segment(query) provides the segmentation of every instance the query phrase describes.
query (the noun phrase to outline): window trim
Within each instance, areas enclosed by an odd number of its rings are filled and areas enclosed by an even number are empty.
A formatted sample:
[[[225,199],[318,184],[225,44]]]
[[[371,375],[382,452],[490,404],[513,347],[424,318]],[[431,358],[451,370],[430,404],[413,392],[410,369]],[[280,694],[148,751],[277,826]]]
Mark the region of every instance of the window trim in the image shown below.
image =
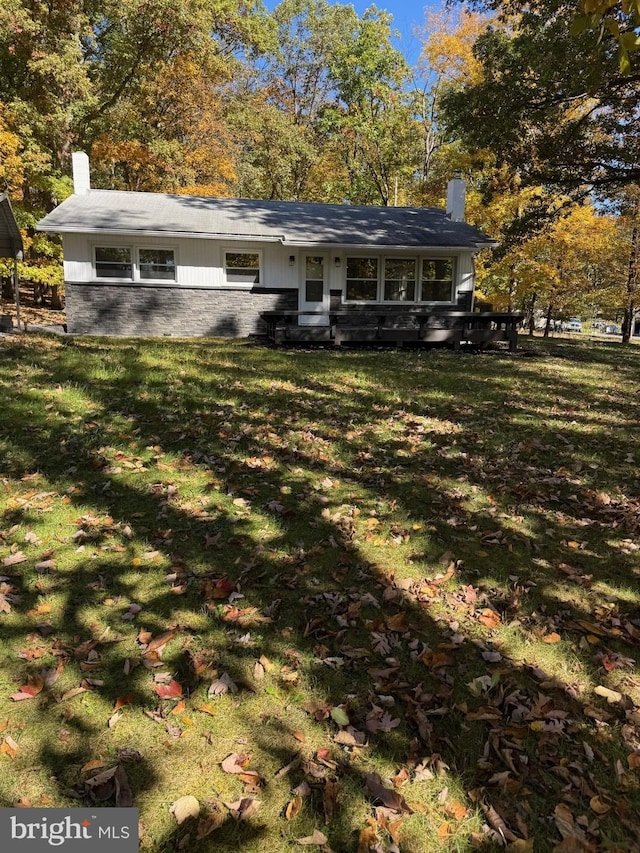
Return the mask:
[[[257,287],[259,288],[264,286],[264,250],[251,248],[222,246],[222,253],[221,263],[222,273],[222,286],[231,289],[235,289],[250,290]],[[257,255],[258,259],[258,274],[259,278],[258,282],[235,282],[227,280],[227,271],[226,254],[238,254]]]
[[[438,305],[455,305],[455,296],[459,283],[458,279],[459,261],[458,255],[450,254],[439,254],[435,253],[410,255],[390,254],[373,255],[369,253],[345,254],[344,304],[353,305],[372,305],[399,306],[403,305],[415,307]],[[378,262],[376,300],[361,300],[347,299],[347,279],[346,272],[350,258],[365,259],[375,258]],[[385,285],[384,271],[387,260],[414,260],[416,268],[414,300],[390,300],[384,299]],[[425,261],[441,261],[450,260],[452,264],[452,272],[450,296],[449,300],[422,300],[422,278]]]

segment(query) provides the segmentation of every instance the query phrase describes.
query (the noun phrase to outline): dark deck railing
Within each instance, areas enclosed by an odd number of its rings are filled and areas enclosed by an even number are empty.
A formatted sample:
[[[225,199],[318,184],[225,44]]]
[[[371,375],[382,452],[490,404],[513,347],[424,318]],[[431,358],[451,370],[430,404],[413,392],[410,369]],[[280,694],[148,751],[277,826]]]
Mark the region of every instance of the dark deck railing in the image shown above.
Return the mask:
[[[513,352],[517,347],[517,332],[524,315],[507,312],[473,312],[457,310],[413,311],[398,311],[397,307],[388,308],[382,307],[356,311],[344,309],[323,312],[286,310],[262,312],[261,316],[266,323],[268,338],[276,344],[294,343],[331,343],[337,347],[345,343],[388,343],[400,346],[406,343],[419,344],[447,343],[457,350],[465,342],[483,347],[492,342],[507,342]]]

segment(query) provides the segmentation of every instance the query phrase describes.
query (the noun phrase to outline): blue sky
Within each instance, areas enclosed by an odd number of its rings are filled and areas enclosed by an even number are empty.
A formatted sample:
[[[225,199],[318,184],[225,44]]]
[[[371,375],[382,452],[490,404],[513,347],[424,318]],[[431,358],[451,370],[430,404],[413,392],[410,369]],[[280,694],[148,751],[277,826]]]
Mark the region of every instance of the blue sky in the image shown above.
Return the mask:
[[[400,32],[400,38],[395,42],[395,46],[402,51],[410,65],[416,65],[420,52],[420,42],[413,34],[415,27],[424,24],[424,8],[433,8],[434,4],[420,0],[378,0],[375,4],[378,9],[388,11],[393,17],[393,28]],[[360,15],[368,8],[374,4],[373,0],[339,0],[345,5],[353,5],[356,11]],[[265,0],[265,5],[271,10],[277,4],[277,0]]]

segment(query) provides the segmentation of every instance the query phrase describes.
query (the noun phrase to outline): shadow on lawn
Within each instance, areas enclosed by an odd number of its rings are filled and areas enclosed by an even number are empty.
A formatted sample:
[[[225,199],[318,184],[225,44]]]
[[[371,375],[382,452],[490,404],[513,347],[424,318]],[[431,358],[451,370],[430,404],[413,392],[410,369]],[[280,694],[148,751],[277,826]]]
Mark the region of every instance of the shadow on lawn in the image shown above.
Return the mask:
[[[576,385],[569,375],[555,381],[553,409],[549,411],[549,378],[536,359],[440,354],[354,353],[316,355],[304,352],[272,354],[263,366],[250,346],[204,343],[185,346],[180,374],[167,374],[160,355],[177,344],[120,344],[121,366],[100,372],[100,359],[113,357],[109,343],[65,340],[54,357],[16,343],[17,356],[28,350],[33,378],[37,371],[42,387],[73,387],[85,396],[91,413],[78,423],[48,409],[32,388],[15,389],[1,416],[14,430],[2,470],[10,476],[39,471],[53,487],[82,482],[82,488],[68,493],[70,507],[90,505],[113,522],[88,528],[85,551],[113,541],[128,554],[142,541],[185,574],[188,590],[178,598],[160,577],[139,621],[156,636],[181,614],[202,608],[202,582],[226,577],[238,585],[246,604],[273,613],[272,621],[250,628],[227,622],[216,606],[206,628],[179,627],[187,651],[165,662],[185,688],[198,689],[188,645],[216,649],[216,659],[242,687],[235,712],[250,724],[256,685],[251,683],[250,666],[260,654],[285,662],[314,688],[317,710],[343,704],[358,731],[381,695],[401,724],[386,733],[369,734],[369,750],[336,749],[336,767],[319,763],[299,745],[285,710],[250,732],[250,740],[280,768],[299,752],[304,760],[286,776],[292,788],[305,777],[313,781],[309,806],[323,825],[326,779],[342,782],[341,811],[327,832],[336,852],[356,849],[353,833],[366,790],[366,772],[377,765],[414,768],[425,760],[436,776],[443,761],[466,791],[478,790],[491,831],[486,844],[499,845],[501,828],[488,808],[494,806],[517,837],[526,832],[546,851],[560,840],[552,816],[559,800],[577,814],[589,813],[589,801],[610,786],[617,802],[601,825],[606,838],[638,845],[628,798],[638,793],[633,778],[616,770],[616,757],[626,758],[635,737],[622,708],[606,708],[568,683],[537,670],[536,662],[511,659],[508,641],[497,648],[477,617],[488,610],[534,641],[559,629],[567,639],[567,652],[597,683],[609,683],[594,660],[583,624],[602,628],[607,650],[626,653],[638,640],[623,627],[637,616],[637,598],[615,598],[615,586],[634,594],[635,551],[619,549],[620,529],[632,537],[638,527],[633,504],[603,493],[619,489],[635,449],[630,429],[617,436],[616,454],[602,452],[603,437],[620,429],[620,403],[603,388],[582,386],[579,410],[568,412],[562,401],[576,400]],[[123,447],[133,457],[150,447],[182,456],[182,466],[209,478],[213,486],[210,518],[198,518],[165,488],[141,489],[112,473],[108,447]],[[129,569],[106,553],[93,560],[77,560],[72,576],[44,575],[47,591],[68,590],[63,622],[68,648],[95,635],[83,614],[91,597],[135,600]],[[411,521],[430,532],[411,559],[415,581],[426,578],[423,594],[389,575],[357,538],[354,517],[343,507],[356,505],[385,529],[385,537],[404,539]],[[153,850],[238,850],[253,844],[275,851],[258,814],[251,822],[227,822],[209,838],[197,842],[189,825],[154,843]],[[99,695],[110,708],[125,688],[133,703],[151,709],[142,666],[122,684],[122,659],[114,654]],[[258,512],[278,522],[280,533],[257,536],[246,508],[214,507],[216,491],[244,499]],[[98,726],[87,732],[86,752],[71,757],[49,747],[38,759],[53,773],[91,759]],[[151,792],[161,769],[134,763],[128,769],[135,797]],[[319,473],[342,482],[354,499],[337,502],[316,486]],[[456,570],[447,585],[431,581],[445,550]],[[5,521],[37,531],[38,517],[13,508]],[[277,700],[286,708],[301,704],[294,686],[277,685]],[[607,587],[586,600],[603,609],[595,616],[571,586]],[[593,351],[589,364],[611,368],[612,353],[604,346]],[[261,635],[257,648],[234,642],[248,629]],[[78,782],[76,768],[58,780],[63,795]],[[122,631],[121,608],[104,613],[114,632]],[[337,727],[322,718],[318,724],[328,745]],[[636,401],[625,406],[626,427],[638,421]],[[427,849],[411,836],[401,846],[406,853]],[[170,484],[175,472],[158,468],[159,486]],[[269,783],[259,796],[265,800],[283,795]],[[293,845],[290,823],[278,844]],[[572,740],[589,744],[579,755],[569,747]],[[13,676],[19,684],[25,669],[16,661]],[[34,606],[39,592],[32,586],[26,604]],[[274,460],[263,467],[247,461],[262,457]],[[557,571],[564,555],[571,572]],[[632,362],[617,368],[632,374]],[[595,824],[574,830],[596,832]],[[474,682],[487,675],[496,683]]]

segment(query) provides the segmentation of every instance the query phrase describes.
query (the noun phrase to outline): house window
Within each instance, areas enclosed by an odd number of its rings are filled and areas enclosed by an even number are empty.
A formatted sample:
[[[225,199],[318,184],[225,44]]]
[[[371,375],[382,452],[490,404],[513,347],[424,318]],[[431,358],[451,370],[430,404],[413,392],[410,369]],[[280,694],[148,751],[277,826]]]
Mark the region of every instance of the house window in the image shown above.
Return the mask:
[[[415,301],[416,281],[416,261],[411,259],[386,258],[384,264],[384,287],[383,292],[385,301]]]
[[[100,278],[119,279],[133,279],[132,257],[131,248],[127,247],[95,247],[95,259],[96,277]]]
[[[176,274],[175,256],[173,249],[153,248],[141,248],[139,251],[139,276],[141,280],[161,280],[176,281]]]
[[[378,286],[378,258],[366,258],[348,257],[346,267],[346,301],[376,301]]]
[[[429,259],[425,258],[422,262],[421,291],[421,300],[431,302],[451,302],[453,297],[454,262],[452,258]]]
[[[260,253],[256,252],[233,252],[227,251],[225,254],[225,273],[227,283],[232,284],[251,285],[260,283]]]

